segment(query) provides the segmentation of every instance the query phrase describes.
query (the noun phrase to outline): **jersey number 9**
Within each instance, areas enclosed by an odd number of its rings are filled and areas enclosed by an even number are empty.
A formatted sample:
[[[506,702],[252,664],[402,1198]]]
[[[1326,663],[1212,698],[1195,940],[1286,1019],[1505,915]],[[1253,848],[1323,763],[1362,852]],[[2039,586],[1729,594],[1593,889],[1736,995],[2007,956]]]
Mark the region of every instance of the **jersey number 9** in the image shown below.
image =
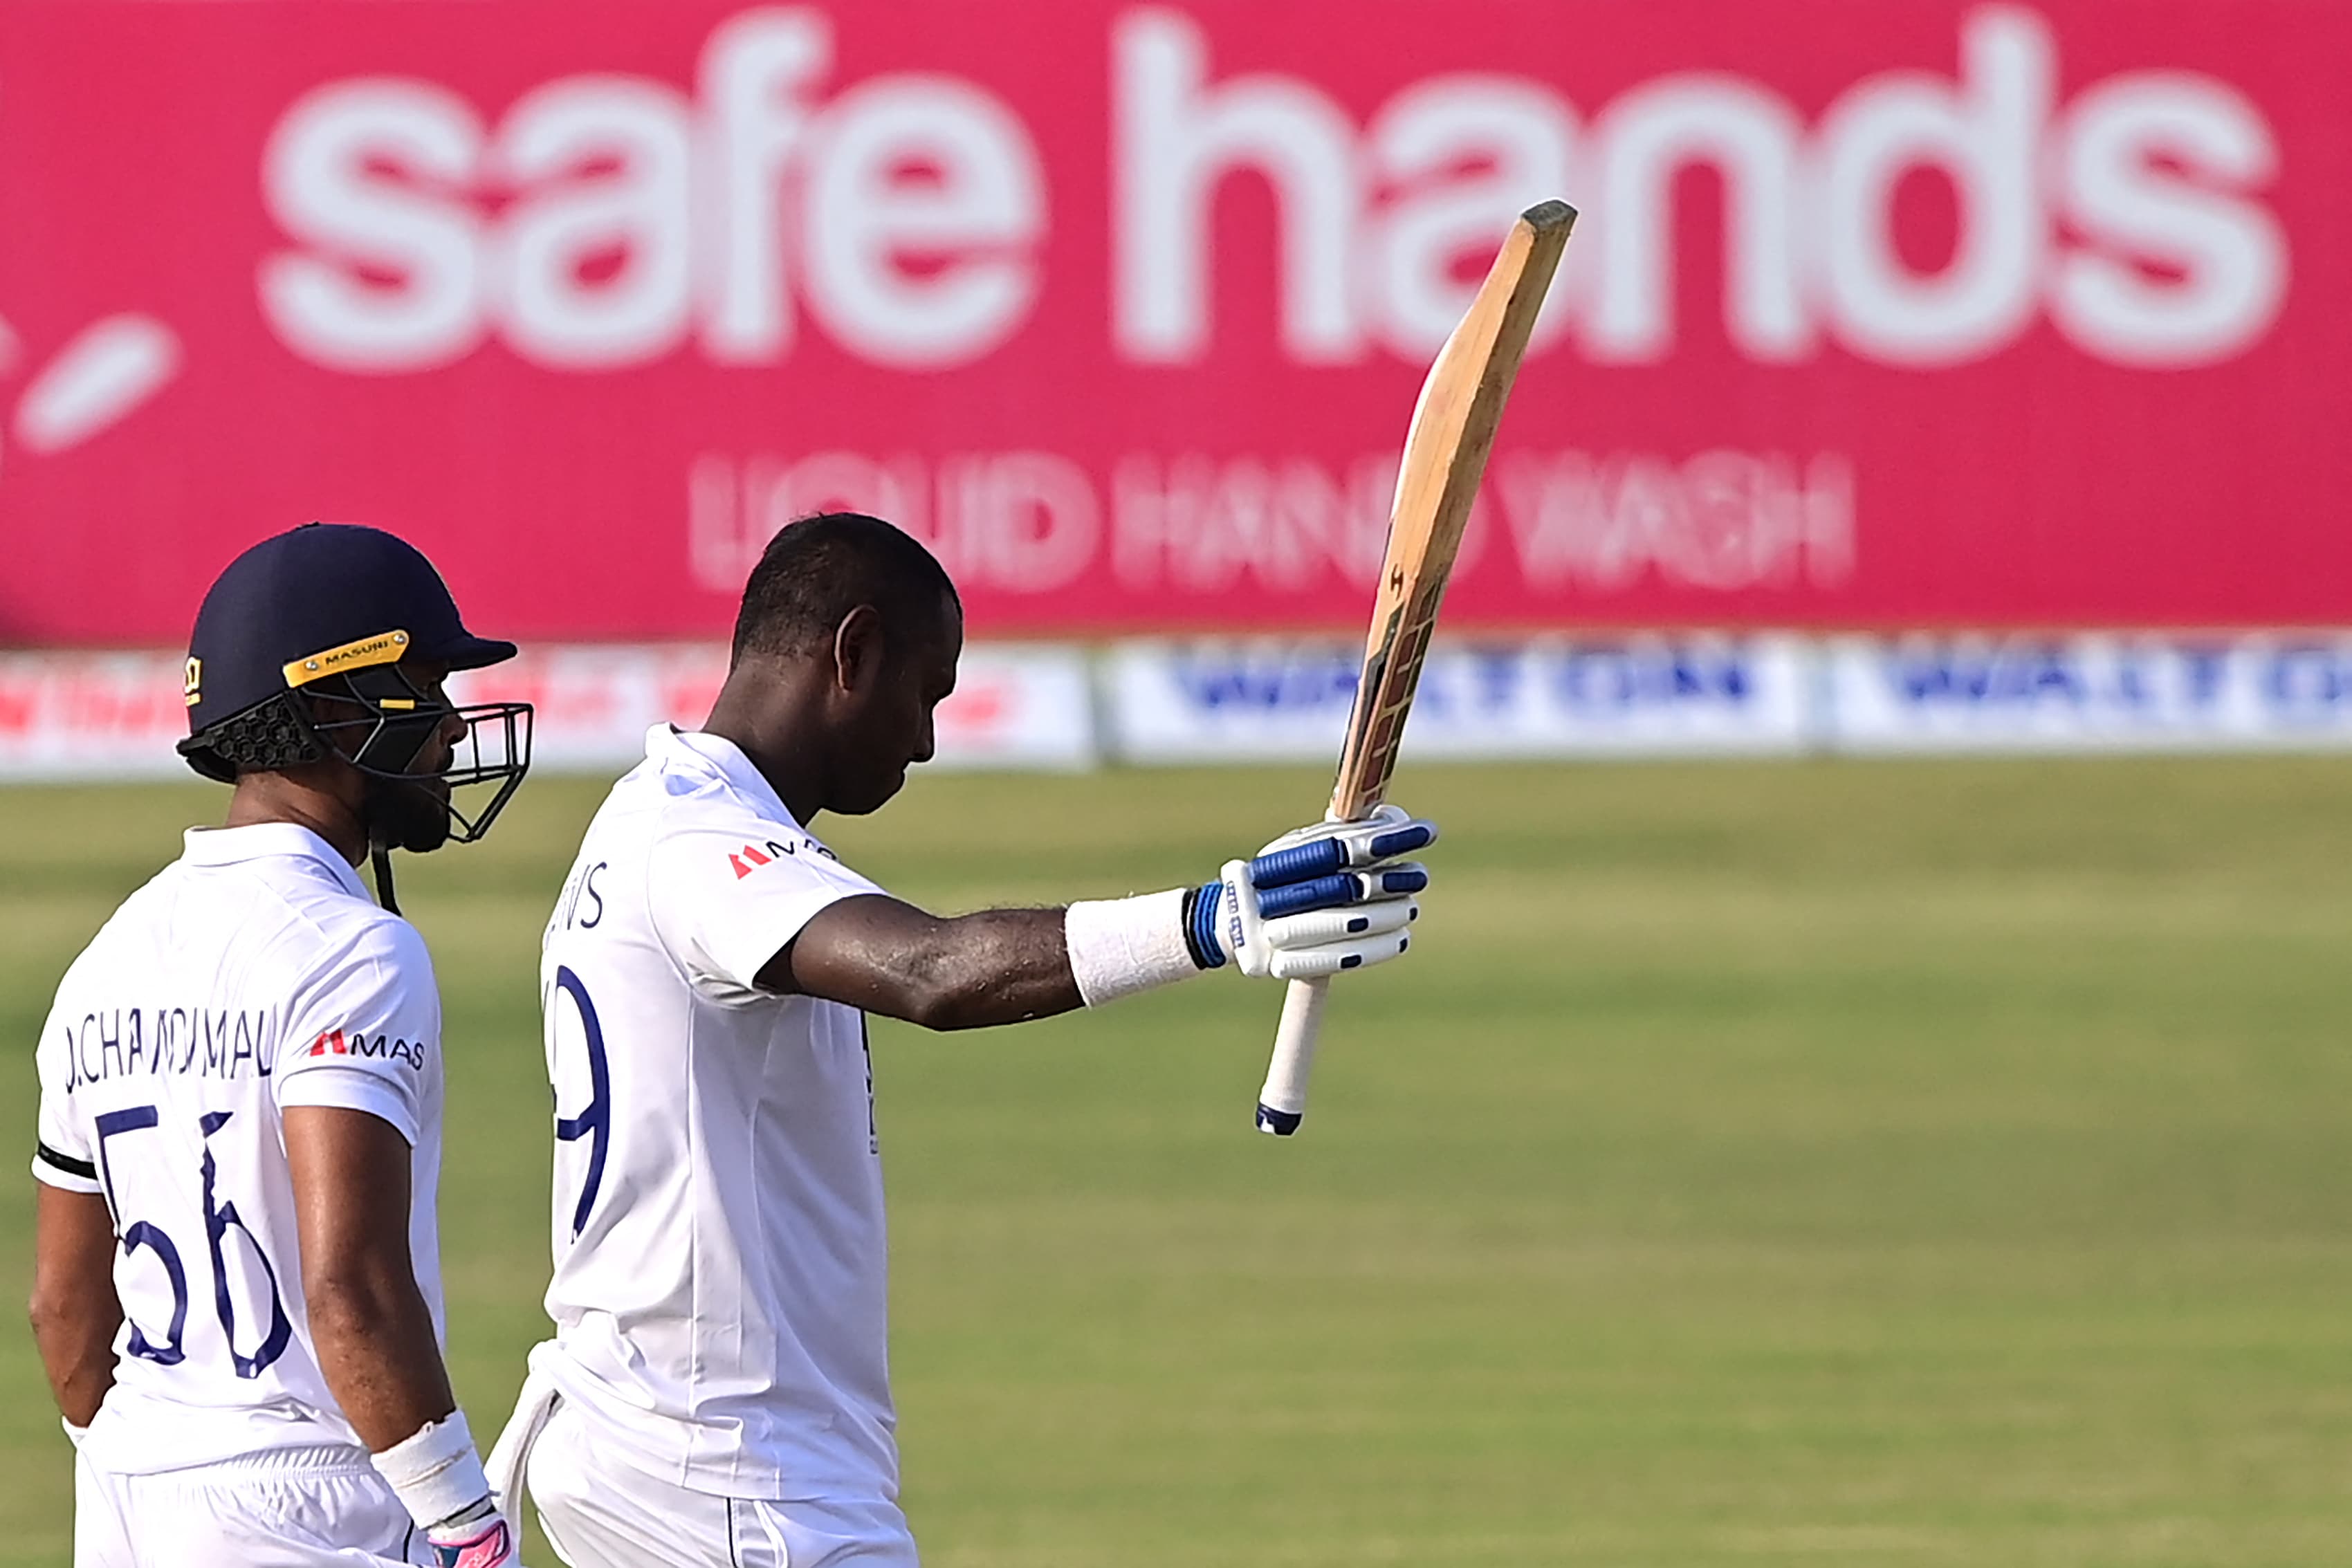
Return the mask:
[[[547,1044],[551,1081],[560,1081],[556,1052],[559,1038],[558,997],[569,997],[579,1019],[589,1070],[590,1092],[587,1104],[575,1116],[556,1116],[554,1131],[558,1142],[589,1141],[586,1172],[571,1220],[571,1237],[576,1240],[583,1228],[600,1186],[609,1146],[611,1124],[610,1082],[607,1058],[598,1014],[583,981],[568,966],[557,967],[554,994],[549,997],[546,1010]]]

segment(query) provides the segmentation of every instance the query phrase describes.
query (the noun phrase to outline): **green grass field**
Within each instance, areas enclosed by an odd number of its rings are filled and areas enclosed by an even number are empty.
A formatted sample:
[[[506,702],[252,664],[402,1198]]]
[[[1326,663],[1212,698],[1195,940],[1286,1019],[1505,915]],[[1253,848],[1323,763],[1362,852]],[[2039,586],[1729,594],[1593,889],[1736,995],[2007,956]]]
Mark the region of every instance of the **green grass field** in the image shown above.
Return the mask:
[[[1424,768],[1401,797],[1446,823],[1435,899],[1412,961],[1341,987],[1307,1134],[1286,1145],[1247,1131],[1277,995],[1230,976],[1029,1029],[945,1038],[877,1026],[876,1068],[895,1239],[894,1343],[910,1511],[931,1568],[1187,1568],[1198,1564],[2344,1564],[2352,1544],[2352,760],[2263,759]],[[451,1092],[444,1216],[455,1371],[479,1430],[496,1429],[541,1322],[549,1128],[533,995],[537,933],[598,786],[534,781],[488,844],[409,863],[404,900],[436,951],[446,1003]],[[855,864],[937,908],[1117,893],[1193,878],[1312,809],[1317,773],[923,778],[877,820],[819,826]],[[101,917],[224,799],[196,787],[0,793],[0,969],[14,1146],[31,1145],[33,1040],[56,976]],[[67,1563],[69,1472],[27,1333],[0,1332],[0,1564]],[[0,1182],[0,1296],[23,1300],[30,1178]]]

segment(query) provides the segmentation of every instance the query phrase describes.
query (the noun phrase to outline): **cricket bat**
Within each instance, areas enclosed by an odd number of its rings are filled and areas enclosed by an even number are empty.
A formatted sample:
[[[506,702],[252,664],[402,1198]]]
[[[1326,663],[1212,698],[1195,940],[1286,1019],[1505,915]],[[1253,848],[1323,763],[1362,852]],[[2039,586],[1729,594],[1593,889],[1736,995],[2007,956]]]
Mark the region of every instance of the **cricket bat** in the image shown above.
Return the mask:
[[[1359,819],[1383,800],[1440,603],[1511,387],[1576,214],[1561,201],[1546,201],[1525,211],[1515,224],[1465,315],[1443,346],[1421,389],[1406,435],[1368,645],[1328,809],[1331,821]],[[1255,1110],[1258,1131],[1281,1137],[1295,1134],[1303,1120],[1308,1080],[1328,998],[1328,979],[1291,981],[1287,988],[1271,1062]]]

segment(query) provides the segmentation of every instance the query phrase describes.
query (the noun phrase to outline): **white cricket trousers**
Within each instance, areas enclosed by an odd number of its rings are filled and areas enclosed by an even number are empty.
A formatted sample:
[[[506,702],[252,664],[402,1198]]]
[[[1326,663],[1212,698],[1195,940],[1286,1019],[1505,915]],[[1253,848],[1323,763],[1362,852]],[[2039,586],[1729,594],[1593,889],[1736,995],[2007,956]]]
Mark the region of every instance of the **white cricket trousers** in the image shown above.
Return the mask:
[[[153,1474],[124,1475],[99,1470],[83,1458],[76,1464],[75,1568],[373,1568],[432,1563],[427,1546],[392,1490],[357,1448],[328,1447],[270,1451],[230,1461]]]
[[[903,1513],[892,1502],[788,1502],[732,1499],[693,1491],[618,1463],[598,1453],[590,1423],[574,1405],[559,1403],[530,1447],[523,1476],[547,1540],[569,1568],[919,1568],[916,1548]]]

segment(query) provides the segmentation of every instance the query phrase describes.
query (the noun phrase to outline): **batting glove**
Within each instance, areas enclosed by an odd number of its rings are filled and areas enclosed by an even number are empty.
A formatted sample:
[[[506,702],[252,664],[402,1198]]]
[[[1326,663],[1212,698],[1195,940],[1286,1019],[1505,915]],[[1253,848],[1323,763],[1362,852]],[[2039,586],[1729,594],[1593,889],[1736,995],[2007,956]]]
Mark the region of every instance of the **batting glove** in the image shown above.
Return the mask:
[[[519,1568],[520,1537],[487,1496],[479,1503],[425,1532],[437,1568]]]
[[[1186,915],[1187,943],[1202,967],[1220,967],[1230,959],[1246,976],[1284,980],[1315,978],[1379,964],[1401,956],[1410,946],[1409,925],[1421,913],[1417,897],[1429,884],[1425,866],[1402,858],[1436,841],[1437,827],[1394,806],[1383,805],[1361,821],[1319,823],[1284,833],[1252,860],[1227,862],[1219,879],[1196,891]]]

